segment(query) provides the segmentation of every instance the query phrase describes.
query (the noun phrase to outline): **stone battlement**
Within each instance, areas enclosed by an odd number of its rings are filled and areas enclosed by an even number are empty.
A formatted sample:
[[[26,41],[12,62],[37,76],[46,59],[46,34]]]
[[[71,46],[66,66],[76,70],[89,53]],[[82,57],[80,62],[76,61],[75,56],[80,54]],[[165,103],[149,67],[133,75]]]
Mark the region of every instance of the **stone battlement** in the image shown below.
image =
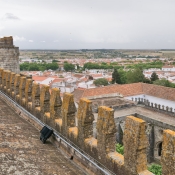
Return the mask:
[[[98,115],[96,127],[97,131],[97,138],[93,138],[93,126],[94,116],[92,112],[92,102],[84,98],[80,99],[79,105],[77,110],[74,103],[74,98],[72,94],[64,93],[62,101],[59,89],[55,88],[51,89],[46,85],[40,86],[24,76],[0,69],[0,90],[12,97],[15,101],[26,109],[40,120],[56,130],[59,133],[64,136],[78,147],[115,174],[124,175],[154,175],[147,170],[147,154],[148,140],[146,132],[146,123],[144,120],[131,116],[126,117],[123,140],[124,146],[124,156],[115,151],[116,133],[117,133],[116,126],[114,119],[114,110],[105,106],[100,106],[98,110]],[[174,138],[175,132],[170,130],[164,130],[163,139],[162,155],[161,159],[163,175],[171,174],[174,170],[175,161],[174,163],[175,149]],[[89,167],[79,156],[79,161],[84,167],[88,168]],[[63,145],[62,146],[64,150],[70,150],[70,148]],[[75,152],[71,154],[76,157]],[[100,174],[99,172],[95,172],[95,174]],[[77,125],[76,124],[76,119],[78,120]]]
[[[1,47],[4,48],[5,47],[6,48],[10,47],[14,47],[13,42],[13,37],[11,36],[9,37],[0,38],[0,49]]]
[[[161,105],[157,103],[150,103],[149,100],[147,100],[143,98],[132,98],[132,101],[136,100],[134,101],[138,103],[136,104],[140,104],[145,105],[145,107],[150,109],[151,110],[157,111],[163,113],[173,116],[175,116],[175,108],[169,107],[170,106]]]

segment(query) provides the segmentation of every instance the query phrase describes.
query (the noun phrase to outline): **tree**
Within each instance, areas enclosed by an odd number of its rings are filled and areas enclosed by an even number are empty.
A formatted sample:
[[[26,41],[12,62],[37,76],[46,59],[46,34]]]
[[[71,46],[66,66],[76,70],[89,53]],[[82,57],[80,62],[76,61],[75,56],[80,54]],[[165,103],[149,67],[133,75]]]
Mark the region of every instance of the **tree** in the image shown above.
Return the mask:
[[[126,76],[127,78],[127,83],[132,83],[143,82],[145,78],[142,70],[143,69],[137,68],[135,69],[133,70],[135,71],[128,71]]]
[[[165,79],[160,79],[162,80],[157,80],[153,82],[153,84],[162,86],[175,88],[175,84],[170,82],[169,81]]]
[[[54,63],[50,63],[46,64],[47,69],[57,70],[59,66],[58,65],[56,62],[52,62]]]
[[[69,63],[64,63],[64,70],[67,71],[72,71],[76,68],[75,67],[73,64]]]
[[[116,83],[121,84],[120,74],[118,73],[117,69],[114,69],[114,72],[112,74],[112,84]]]
[[[108,85],[108,81],[104,78],[100,78],[96,80],[95,79],[94,83],[97,87],[98,86],[104,85],[104,86]]]
[[[59,62],[59,61],[54,59],[54,60],[51,61],[53,62]]]
[[[31,71],[39,71],[39,66],[35,63],[31,63],[28,70]]]
[[[144,78],[143,82],[148,84],[152,84],[152,81],[148,78]]]
[[[20,65],[20,69],[21,71],[25,71],[29,69],[29,63],[23,63],[21,64]]]
[[[119,69],[118,71],[120,78],[121,84],[126,84],[127,80],[126,74],[127,72],[122,69]]]
[[[55,62],[51,63],[47,63],[49,64],[43,63],[24,63],[20,65],[20,70],[24,70],[35,71],[44,71],[49,69],[56,70],[58,69],[58,64]]]
[[[157,72],[153,72],[150,79],[151,79],[152,82],[158,80],[159,79],[157,74],[155,73]]]

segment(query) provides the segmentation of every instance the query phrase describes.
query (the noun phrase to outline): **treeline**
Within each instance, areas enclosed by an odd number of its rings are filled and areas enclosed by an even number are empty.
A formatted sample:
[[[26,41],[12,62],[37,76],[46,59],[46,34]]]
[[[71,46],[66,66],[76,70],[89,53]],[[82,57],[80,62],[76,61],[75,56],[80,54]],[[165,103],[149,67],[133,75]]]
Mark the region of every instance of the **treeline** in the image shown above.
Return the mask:
[[[112,64],[108,65],[107,63],[103,62],[101,64],[88,62],[89,63],[85,63],[83,67],[85,69],[114,69],[112,68],[119,69],[124,68],[124,66],[121,66],[117,64],[113,64],[112,66]]]
[[[139,68],[135,68],[137,69],[131,70],[126,72],[126,71],[114,69],[114,72],[112,74],[112,82],[110,83],[114,84],[115,83],[120,84],[135,83],[140,82],[152,84],[168,87],[175,88],[175,84],[163,78],[164,79],[159,79],[157,74],[154,71],[152,74],[150,78],[151,79],[146,78],[143,73],[143,70]]]
[[[55,62],[51,63],[26,63],[20,64],[20,71],[43,71],[51,69],[53,70],[57,70],[59,67],[57,63]]]
[[[146,78],[143,73],[143,70],[139,68],[135,68],[137,69],[127,71],[114,69],[113,73],[112,74],[112,81],[110,82],[108,82],[105,78],[101,78],[94,81],[94,84],[97,86],[106,86],[110,84],[123,84],[134,83],[141,82],[145,83],[158,85],[168,87],[175,88],[175,84],[168,81],[169,80],[163,79],[159,79],[157,74],[154,71],[152,74],[150,78],[151,79]]]
[[[152,62],[145,63],[131,64],[126,66],[126,69],[133,69],[140,68],[145,69],[156,68],[160,68],[158,69],[162,68],[163,64],[163,62],[159,61],[154,61]]]
[[[103,62],[101,64],[88,62],[89,63],[85,63],[83,68],[86,69],[122,69],[125,67],[117,64],[116,62],[108,64]],[[126,69],[134,69],[139,68],[143,69],[156,68],[162,68],[163,64],[161,61],[152,61],[154,62],[142,63],[134,64],[130,64],[125,66]]]

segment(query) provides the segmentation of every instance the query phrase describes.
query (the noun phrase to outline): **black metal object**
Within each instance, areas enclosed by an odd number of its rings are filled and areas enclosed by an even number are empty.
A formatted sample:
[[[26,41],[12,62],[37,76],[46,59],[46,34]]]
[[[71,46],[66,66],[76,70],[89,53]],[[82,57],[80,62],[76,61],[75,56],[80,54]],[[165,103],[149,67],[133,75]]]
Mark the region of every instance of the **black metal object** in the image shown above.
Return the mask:
[[[40,132],[41,133],[40,138],[40,139],[43,143],[44,144],[49,137],[53,134],[53,130],[48,128],[49,127],[44,126]]]

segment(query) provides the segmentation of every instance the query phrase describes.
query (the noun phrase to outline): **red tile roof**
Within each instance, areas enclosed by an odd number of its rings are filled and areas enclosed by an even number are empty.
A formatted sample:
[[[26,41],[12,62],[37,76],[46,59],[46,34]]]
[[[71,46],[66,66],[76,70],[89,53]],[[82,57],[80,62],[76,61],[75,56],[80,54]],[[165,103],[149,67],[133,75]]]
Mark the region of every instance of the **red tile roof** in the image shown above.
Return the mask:
[[[160,98],[168,100],[175,101],[175,88],[171,88],[157,85],[149,84],[143,84],[143,92],[144,94]]]
[[[93,77],[103,77],[103,75],[101,74],[89,74]]]
[[[35,81],[42,81],[48,78],[49,77],[43,76],[32,76],[32,79]]]
[[[81,78],[84,77],[84,74],[74,74],[73,76],[77,78]]]
[[[175,101],[175,88],[171,88],[157,85],[142,83],[132,83],[134,84],[130,84],[118,85],[119,84],[109,86],[101,87],[90,89],[76,89],[74,92],[74,96],[77,102],[80,98],[85,97],[98,96],[116,93],[120,93],[121,94],[125,97],[128,96],[132,96],[142,94],[144,94],[160,98],[168,100]]]
[[[78,102],[79,102],[80,98],[84,97],[83,96],[83,94],[85,90],[86,89],[80,88],[76,89],[75,89],[74,93],[73,91],[75,101]]]
[[[142,88],[142,84],[140,83],[133,83],[134,84],[117,85],[119,84],[115,85],[114,85],[102,87],[90,89],[86,89],[84,93],[83,92],[83,97],[94,96],[109,94],[115,93],[119,93],[123,95],[124,96],[129,96],[137,94],[139,94],[143,93]]]
[[[166,65],[161,68],[173,68],[173,66]]]

